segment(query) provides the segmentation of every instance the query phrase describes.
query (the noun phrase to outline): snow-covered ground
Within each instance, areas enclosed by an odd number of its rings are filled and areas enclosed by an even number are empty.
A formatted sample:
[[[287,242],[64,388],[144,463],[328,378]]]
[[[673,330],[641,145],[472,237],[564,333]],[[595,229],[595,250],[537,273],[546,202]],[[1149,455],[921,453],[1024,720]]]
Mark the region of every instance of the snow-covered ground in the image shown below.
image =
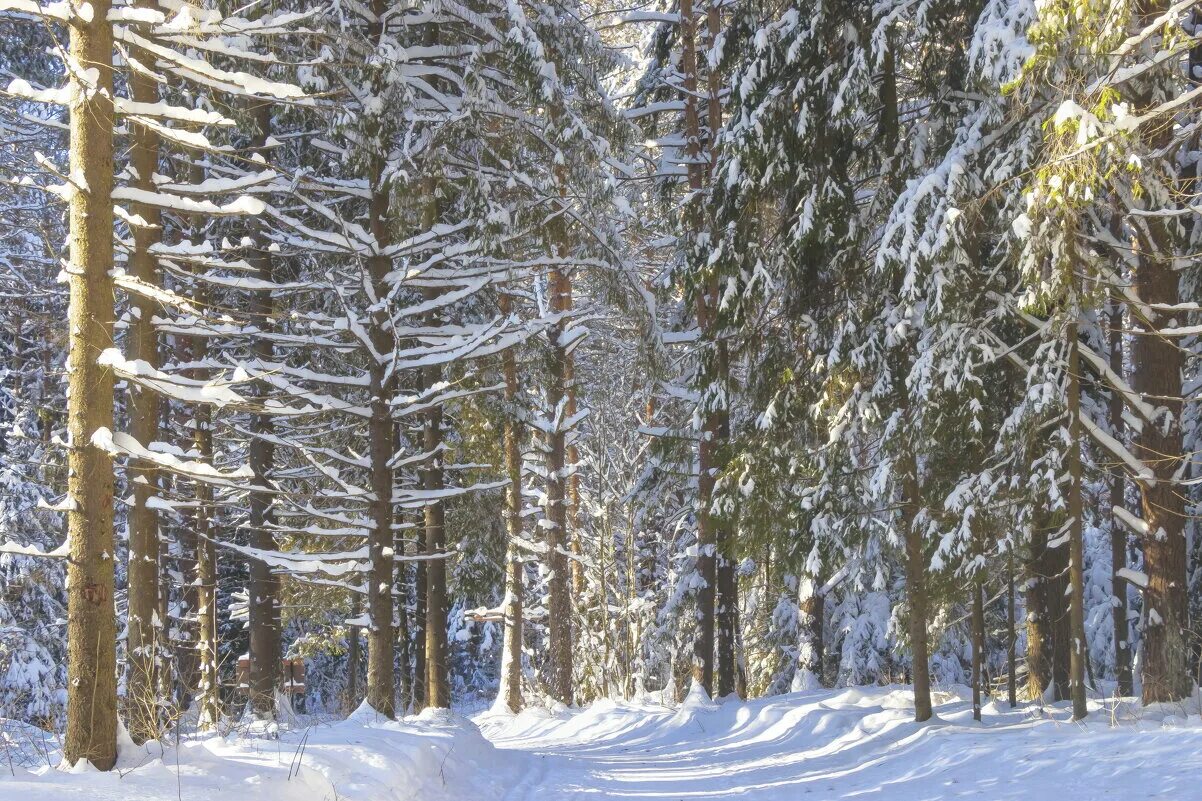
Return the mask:
[[[653,702],[599,702],[581,711],[549,712],[536,708],[515,716],[481,713],[472,722],[454,715],[429,713],[394,724],[364,716],[285,733],[279,741],[238,736],[191,741],[158,757],[132,750],[123,754],[123,770],[107,774],[13,767],[0,781],[0,801],[144,799],[282,801],[562,801],[566,799],[692,801],[740,798],[749,801],[878,798],[906,801],[961,798],[1037,801],[1170,798],[1183,801],[1202,798],[1202,725],[1196,712],[1096,705],[1089,724],[1071,724],[1064,706],[1010,710],[1003,704],[988,705],[982,725],[972,722],[970,705],[959,695],[939,694],[936,720],[922,725],[910,722],[910,694],[896,687],[800,693],[743,703],[712,704],[696,697],[673,709]]]

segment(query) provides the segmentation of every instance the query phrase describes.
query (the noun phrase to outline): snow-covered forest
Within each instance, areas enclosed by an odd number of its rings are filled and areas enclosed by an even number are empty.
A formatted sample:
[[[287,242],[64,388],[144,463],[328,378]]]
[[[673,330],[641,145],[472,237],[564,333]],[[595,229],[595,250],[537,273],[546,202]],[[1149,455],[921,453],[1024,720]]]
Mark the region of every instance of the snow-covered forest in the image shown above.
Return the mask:
[[[1003,770],[983,796],[1069,799],[1108,780],[1072,772],[1107,748],[1156,769],[1157,781],[1112,785],[1116,794],[1183,792],[1175,777],[1202,767],[1198,680],[1202,674],[1202,310],[1201,306],[1202,3],[1188,0],[281,0],[0,0],[0,754],[20,792],[38,797],[228,798],[229,782],[256,782],[265,799],[656,797],[795,798],[812,774],[821,798],[879,791],[915,767],[884,762],[852,781],[851,768],[907,742],[930,771],[953,750],[1060,755],[1019,784]],[[616,754],[636,745],[661,767],[641,775]],[[693,787],[665,777],[673,764],[714,771]],[[552,755],[541,780],[518,754]],[[974,738],[930,739],[941,722]]]

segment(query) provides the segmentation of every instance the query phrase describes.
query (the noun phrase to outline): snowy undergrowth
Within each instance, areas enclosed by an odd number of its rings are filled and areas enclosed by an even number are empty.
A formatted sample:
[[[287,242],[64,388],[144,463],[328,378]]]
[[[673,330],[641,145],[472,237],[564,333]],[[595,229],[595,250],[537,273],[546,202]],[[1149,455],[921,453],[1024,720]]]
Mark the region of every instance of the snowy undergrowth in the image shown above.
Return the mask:
[[[83,767],[68,771],[45,767],[31,770],[0,765],[0,801],[56,801],[60,799],[174,801],[413,801],[483,800],[497,798],[524,773],[521,759],[497,760],[497,751],[470,721],[456,715],[431,711],[399,722],[383,720],[370,711],[361,711],[345,721],[284,731],[278,740],[235,735],[198,738],[162,750],[156,743],[140,748],[123,747],[117,770],[105,774]]]

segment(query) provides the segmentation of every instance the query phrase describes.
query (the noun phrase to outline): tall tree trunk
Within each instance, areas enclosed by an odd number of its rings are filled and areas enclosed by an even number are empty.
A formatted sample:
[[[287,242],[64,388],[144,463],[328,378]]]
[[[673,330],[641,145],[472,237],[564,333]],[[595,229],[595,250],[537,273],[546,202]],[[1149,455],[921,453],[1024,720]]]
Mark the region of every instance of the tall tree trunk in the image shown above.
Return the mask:
[[[929,665],[927,559],[922,529],[917,524],[923,498],[922,484],[916,452],[912,440],[902,442],[898,463],[900,478],[900,513],[902,533],[904,541],[904,561],[906,581],[906,598],[909,608],[909,631],[912,662],[912,678],[916,722],[923,722],[931,718],[933,711],[930,690],[930,669]],[[897,395],[897,401],[903,421],[911,421],[908,393],[903,385]],[[905,375],[909,370],[903,359],[895,370],[898,375]]]
[[[114,169],[113,47],[109,0],[94,0],[90,18],[75,14],[69,26],[69,54],[76,64],[87,65],[95,86],[84,86],[80,75],[71,72],[69,79],[76,88],[70,108],[69,157],[70,173],[81,179],[69,202],[69,220],[68,399],[68,493],[72,503],[67,515],[71,559],[68,564],[68,608],[67,721],[63,749],[68,763],[86,759],[102,771],[112,768],[116,757],[117,709],[114,599],[113,470],[111,454],[92,441],[99,430],[112,431],[114,382],[112,371],[98,363],[99,354],[113,342],[113,224],[112,193]]]
[[[521,711],[523,704],[521,688],[523,631],[523,604],[525,564],[521,544],[523,540],[521,442],[523,434],[516,407],[518,386],[516,356],[512,347],[502,353],[502,366],[505,383],[504,395],[506,403],[504,429],[504,446],[507,477],[505,518],[508,538],[504,611],[504,632],[501,675],[501,694],[505,708],[514,713]],[[501,294],[501,312],[507,316],[510,312],[511,302],[507,295]]]
[[[420,711],[427,706],[426,642],[427,576],[427,560],[417,560],[414,570],[415,605],[414,612],[413,645],[413,677],[412,686],[414,711]],[[423,530],[420,541],[415,550],[418,555],[427,553]]]
[[[388,304],[381,301],[389,292],[387,276],[391,269],[391,260],[383,253],[390,241],[388,222],[389,195],[384,182],[384,159],[376,156],[372,169],[370,211],[371,230],[376,244],[375,252],[367,260],[372,289],[371,338],[375,352],[369,370],[370,391],[369,452],[372,499],[370,504],[371,528],[369,539],[370,568],[367,591],[369,608],[367,702],[378,713],[390,718],[395,717],[393,591],[394,566],[393,489],[394,424],[391,405],[395,383],[389,362],[395,349]]]
[[[912,663],[912,680],[914,691],[915,719],[920,723],[932,717],[932,704],[930,692],[928,625],[927,565],[922,533],[916,521],[921,494],[917,463],[908,445],[902,467],[903,484],[902,519],[905,553],[906,595],[909,607],[909,629]]]
[[[1183,354],[1177,343],[1155,332],[1176,322],[1174,313],[1155,310],[1176,308],[1180,301],[1179,277],[1174,267],[1176,253],[1175,218],[1141,217],[1134,221],[1136,266],[1132,286],[1142,306],[1130,314],[1135,333],[1132,350],[1133,388],[1158,408],[1155,422],[1143,426],[1136,436],[1134,454],[1154,476],[1154,482],[1139,481],[1143,518],[1148,534],[1143,537],[1144,569],[1149,581],[1144,591],[1144,621],[1142,671],[1143,703],[1176,702],[1189,696],[1193,687],[1189,670],[1187,577],[1184,497],[1175,480],[1184,458],[1181,422]],[[1173,136],[1172,125],[1163,124],[1141,126],[1142,141],[1148,153],[1163,153]],[[1135,11],[1140,27],[1151,26],[1168,11],[1168,0],[1139,0]],[[1150,83],[1134,101],[1136,114],[1163,100]]]
[[[1011,710],[1017,706],[1017,632],[1015,578],[1013,556],[1012,551],[1007,557],[1007,627],[1008,703]]]
[[[546,437],[546,511],[545,541],[548,569],[548,651],[549,665],[547,686],[549,694],[561,703],[571,704],[573,700],[572,610],[569,579],[569,561],[565,551],[567,544],[566,454],[565,441],[566,403],[565,370],[567,359],[564,337],[567,327],[562,320],[547,329],[551,348],[546,398],[550,421]],[[548,281],[552,313],[567,312],[567,278],[557,265],[549,271]],[[552,238],[554,259],[561,260],[567,257],[566,232],[561,230],[563,222],[556,220]]]
[[[371,297],[370,336],[373,352],[369,372],[370,398],[369,443],[370,482],[372,494],[370,507],[371,527],[368,538],[370,565],[367,592],[369,620],[366,701],[378,713],[389,718],[395,717],[395,653],[393,588],[394,576],[393,486],[394,424],[391,405],[396,384],[392,366],[396,344],[389,304],[385,300],[391,288],[387,279],[393,265],[386,251],[391,242],[389,188],[386,181],[386,153],[374,152],[370,159],[368,181],[370,195],[368,217],[374,248],[367,261]],[[374,46],[380,46],[384,37],[384,18],[389,7],[385,0],[372,0],[373,18],[368,27],[367,36]],[[387,142],[380,142],[382,125],[378,117],[368,124],[373,133],[368,139],[376,149],[387,148]]]
[[[740,680],[738,652],[739,603],[738,599],[737,558],[734,545],[734,530],[728,521],[714,521],[715,569],[716,690],[719,697],[745,693],[744,682]],[[724,408],[707,409],[707,417],[713,418],[706,428],[713,435],[712,445],[713,469],[718,470],[724,466],[726,447],[729,437],[729,417],[725,407],[729,372],[729,360],[726,343],[717,329],[720,292],[717,275],[706,278],[705,300],[706,314],[703,323],[715,349],[714,380],[720,390],[717,394]],[[722,126],[721,81],[713,63],[707,62],[708,105],[707,110],[708,159],[707,181],[711,183],[716,170],[720,144],[717,135]],[[708,49],[718,49],[722,33],[720,4],[712,2],[706,5]]]
[[[1068,532],[1070,607],[1070,665],[1069,686],[1074,720],[1082,720],[1087,714],[1085,676],[1088,657],[1084,618],[1084,610],[1083,485],[1082,443],[1080,361],[1077,325],[1075,320],[1067,329],[1068,347],[1068,410],[1069,422],[1068,469],[1070,484],[1068,491]]]
[[[249,702],[255,714],[269,718],[275,715],[275,692],[281,683],[282,636],[279,603],[280,579],[265,561],[252,559],[249,564]],[[271,484],[274,465],[274,445],[268,438],[275,432],[270,414],[255,414],[252,420],[252,437],[249,444],[249,461],[256,486],[267,487]],[[273,498],[268,492],[252,492],[249,497],[249,532],[252,546],[266,552],[276,551]],[[256,223],[255,248],[249,259],[259,279],[274,282],[274,259],[259,223]],[[272,290],[264,289],[252,293],[251,310],[261,331],[274,330],[276,310]],[[250,110],[255,125],[251,145],[258,152],[264,152],[271,130],[271,104],[255,100]],[[261,336],[254,341],[254,356],[264,364],[274,360],[274,348],[270,339]]]
[[[443,410],[441,404],[433,403],[423,414],[423,430],[424,448],[427,458],[420,469],[422,488],[428,494],[424,508],[426,549],[430,559],[426,567],[427,589],[427,611],[425,656],[426,660],[426,705],[437,708],[450,708],[449,661],[447,634],[448,601],[447,596],[447,562],[443,555],[446,551],[445,503],[436,497],[444,489],[443,448]],[[423,212],[423,231],[431,231],[438,222],[440,211],[437,196],[437,185],[433,177],[427,177],[423,183],[426,202]],[[442,379],[441,365],[433,364],[421,368],[423,390],[433,394]],[[432,329],[442,324],[441,313],[433,309],[425,315],[424,324]],[[423,300],[435,300],[441,292],[436,289],[423,289]],[[437,31],[432,27],[427,39],[427,45],[437,44]]]
[[[712,451],[715,444],[707,438],[713,435],[707,414],[698,451],[698,493],[695,507],[698,551],[696,571],[701,582],[696,596],[696,629],[693,654],[693,680],[712,696],[714,686],[716,565],[715,558],[716,539],[710,512],[714,484]],[[701,205],[701,194],[705,181],[706,165],[702,162],[700,113],[698,106],[697,28],[692,0],[682,0],[680,5],[681,71],[686,147],[686,168],[690,200],[686,213],[686,226],[689,232],[687,259],[696,260],[695,249],[704,224],[704,211]],[[704,331],[707,326],[706,291],[699,291],[697,302],[698,326]]]
[[[399,604],[399,609],[395,609],[398,672],[396,676],[397,692],[400,700],[399,714],[402,716],[413,707],[414,697],[411,671],[410,667],[412,654],[407,597],[407,592],[401,588],[407,587],[407,561],[394,559],[396,596],[395,604]],[[394,509],[393,553],[404,555],[406,551],[406,528],[402,525],[397,525],[402,519],[401,514]],[[393,452],[398,455],[402,449],[402,426],[394,424],[394,437]]]
[[[1112,576],[1112,615],[1116,676],[1120,695],[1126,697],[1133,695],[1133,682],[1128,614],[1127,583],[1120,575],[1120,571],[1127,566],[1127,533],[1123,523],[1112,512],[1110,537]],[[1116,300],[1112,300],[1109,311],[1109,367],[1116,375],[1123,376],[1122,305]],[[1112,509],[1125,508],[1126,481],[1123,466],[1117,462],[1110,468],[1110,485],[1109,498]],[[1112,435],[1122,442],[1124,429],[1123,414],[1124,403],[1121,394],[1112,389],[1109,404],[1109,419]]]
[[[158,474],[152,462],[131,462],[129,473],[134,502],[128,513],[129,545],[127,574],[128,592],[126,716],[129,733],[137,744],[159,737],[160,713],[158,680],[160,637],[163,620],[158,616],[159,574],[159,533],[157,512],[150,506]],[[158,264],[150,249],[162,239],[162,215],[157,207],[144,204],[131,204],[131,213],[145,221],[145,226],[132,227],[134,248],[129,260],[130,274],[151,288],[159,285]],[[135,294],[131,300],[131,321],[129,329],[129,358],[145,362],[156,369],[159,365],[158,337],[152,320],[159,306],[143,294]],[[130,161],[134,188],[148,192],[156,191],[153,179],[159,163],[159,138],[155,130],[129,121],[132,137]],[[130,382],[130,433],[143,446],[158,440],[159,405],[157,392]],[[128,80],[133,101],[152,105],[158,101],[157,81],[139,71],[131,69]],[[137,0],[138,8],[156,8],[156,0]]]
[[[972,597],[971,610],[971,631],[973,711],[973,718],[977,721],[982,721],[982,697],[985,693],[984,689],[985,673],[984,669],[985,631],[983,596],[984,590],[981,573],[978,571],[970,581]]]
[[[579,449],[569,434],[566,447],[566,466],[570,473],[566,480],[567,510],[566,517],[569,527],[566,537],[573,557],[570,562],[572,598],[578,602],[584,593],[585,579],[581,525],[581,501],[579,469]],[[578,413],[575,361],[571,353],[565,353],[564,378],[566,394],[565,419],[572,419]],[[572,310],[574,302],[570,277],[564,273],[564,310]]]
[[[1025,604],[1027,612],[1027,694],[1033,699],[1041,699],[1052,683],[1052,615],[1048,597],[1052,589],[1050,585],[1046,521],[1043,515],[1037,515],[1033,521],[1026,570],[1027,575],[1025,597]]]
[[[196,487],[197,506],[194,521],[196,529],[197,556],[196,561],[197,616],[198,680],[199,721],[202,729],[212,728],[220,720],[220,697],[217,602],[217,556],[214,532],[212,528],[213,498],[212,489],[207,483],[197,482]],[[194,446],[204,463],[213,464],[213,449],[210,406],[199,406],[195,415]],[[207,348],[197,348],[197,356],[205,356]]]
[[[220,715],[218,664],[216,587],[217,581],[216,548],[212,529],[213,501],[213,487],[202,481],[195,481],[195,504],[192,537],[195,550],[194,563],[196,574],[192,584],[195,594],[197,672],[190,687],[197,691],[195,696],[199,701],[199,722],[202,729],[217,725]],[[198,403],[191,418],[192,446],[201,462],[212,465],[213,461],[211,407]],[[208,338],[202,335],[190,337],[190,355],[195,365],[203,365],[208,360]],[[206,177],[202,151],[191,152],[190,182],[199,185]],[[203,310],[209,306],[208,288],[199,280],[194,287],[196,305]],[[204,218],[194,216],[191,223],[192,242],[203,242],[205,225]],[[207,380],[210,372],[204,365],[190,370],[192,379]]]

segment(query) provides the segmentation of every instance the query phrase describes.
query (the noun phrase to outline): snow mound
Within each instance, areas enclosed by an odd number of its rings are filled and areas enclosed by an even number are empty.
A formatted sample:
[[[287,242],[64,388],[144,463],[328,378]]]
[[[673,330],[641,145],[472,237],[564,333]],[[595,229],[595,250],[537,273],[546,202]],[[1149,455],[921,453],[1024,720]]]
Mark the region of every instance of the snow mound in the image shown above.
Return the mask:
[[[279,739],[210,736],[182,742],[178,747],[153,743],[141,747],[123,743],[120,770],[103,774],[83,765],[66,772],[43,766],[33,771],[15,767],[0,774],[0,801],[85,799],[89,801],[167,801],[182,798],[186,801],[335,801],[501,801],[507,790],[527,772],[524,755],[500,754],[470,720],[445,712],[431,712],[393,722],[362,709],[350,719],[329,725],[281,731]]]

